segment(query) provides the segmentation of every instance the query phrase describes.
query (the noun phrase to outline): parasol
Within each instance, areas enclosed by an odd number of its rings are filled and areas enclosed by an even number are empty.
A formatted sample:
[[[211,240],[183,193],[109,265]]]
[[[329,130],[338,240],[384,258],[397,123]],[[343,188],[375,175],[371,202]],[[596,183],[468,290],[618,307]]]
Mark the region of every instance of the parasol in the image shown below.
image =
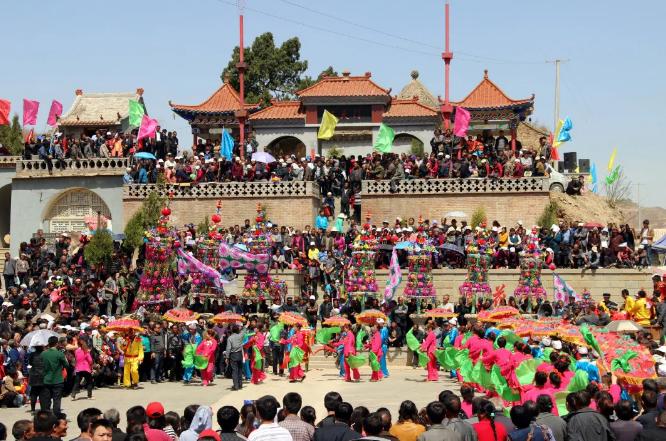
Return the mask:
[[[382,312],[378,310],[374,309],[369,309],[362,312],[356,316],[356,321],[365,324],[370,325],[374,325],[378,319],[382,319],[385,323],[388,319],[387,316]]]
[[[273,156],[266,152],[255,152],[254,154],[253,152],[251,159],[254,161],[268,164],[276,162],[275,158]]]
[[[457,316],[456,315],[456,314],[444,308],[435,308],[425,312],[425,317],[430,318],[438,318],[449,319]]]
[[[211,320],[213,323],[220,324],[229,323],[244,322],[246,319],[242,315],[235,313],[230,312],[226,311],[228,312],[223,312],[215,315]]]
[[[60,337],[60,334],[50,330],[44,329],[40,329],[27,333],[21,340],[19,345],[27,347],[44,346],[48,346],[48,338],[55,336],[56,337]]]
[[[189,321],[196,320],[199,318],[199,314],[196,313],[188,309],[182,308],[175,308],[168,311],[163,315],[163,319],[170,322],[179,323],[185,323]]]
[[[147,152],[140,152],[138,153],[137,153],[133,156],[137,159],[145,159],[154,160],[158,159],[151,153]]]
[[[633,332],[642,331],[644,327],[642,327],[633,321],[629,320],[618,320],[610,322],[607,326],[606,329],[611,332]]]
[[[520,315],[520,311],[514,307],[508,306],[500,306],[490,310],[483,311],[479,313],[478,320],[483,321],[500,321],[507,318],[516,316]]]
[[[278,321],[286,325],[291,326],[299,324],[303,327],[307,327],[308,323],[306,319],[302,316],[294,312],[282,312],[278,317]]]
[[[346,318],[339,315],[335,315],[330,317],[325,320],[324,320],[322,324],[328,326],[335,326],[340,327],[351,324],[350,323],[350,321]]]
[[[584,223],[584,227],[589,229],[592,228],[604,228],[605,225],[599,222],[589,222],[585,224]]]
[[[105,328],[106,332],[107,331],[127,332],[132,330],[139,332],[144,332],[145,330],[140,325],[139,321],[134,319],[118,319],[110,322]]]

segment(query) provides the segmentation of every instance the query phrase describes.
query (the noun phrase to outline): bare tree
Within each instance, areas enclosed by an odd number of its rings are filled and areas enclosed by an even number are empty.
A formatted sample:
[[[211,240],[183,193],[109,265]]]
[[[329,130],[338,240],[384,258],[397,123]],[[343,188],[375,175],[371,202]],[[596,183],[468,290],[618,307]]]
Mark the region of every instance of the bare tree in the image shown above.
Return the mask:
[[[607,204],[612,208],[617,208],[619,203],[628,200],[631,193],[632,183],[622,169],[619,169],[617,178],[611,184],[605,183]]]

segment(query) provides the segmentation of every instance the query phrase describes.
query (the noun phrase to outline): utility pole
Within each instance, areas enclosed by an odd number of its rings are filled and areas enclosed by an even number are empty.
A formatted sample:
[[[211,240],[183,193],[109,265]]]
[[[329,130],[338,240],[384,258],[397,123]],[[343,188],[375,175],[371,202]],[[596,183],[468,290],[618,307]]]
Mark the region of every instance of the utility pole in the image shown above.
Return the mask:
[[[244,74],[247,69],[247,65],[244,60],[244,8],[245,0],[238,0],[239,20],[239,62],[235,65],[239,74],[239,96],[241,104],[241,108],[234,113],[239,124],[239,151],[241,159],[244,159],[245,153],[245,125],[248,113],[245,107]]]
[[[567,59],[556,59],[554,60],[547,60],[546,63],[555,63],[555,84],[554,115],[554,119],[553,134],[555,135],[559,121],[560,113],[560,64],[570,61]]]
[[[445,63],[445,98],[444,103],[440,107],[441,112],[444,120],[444,128],[447,129],[450,127],[450,119],[453,109],[453,108],[450,102],[449,86],[450,80],[450,64],[454,54],[450,50],[450,6],[448,0],[445,2],[445,51],[440,55]]]

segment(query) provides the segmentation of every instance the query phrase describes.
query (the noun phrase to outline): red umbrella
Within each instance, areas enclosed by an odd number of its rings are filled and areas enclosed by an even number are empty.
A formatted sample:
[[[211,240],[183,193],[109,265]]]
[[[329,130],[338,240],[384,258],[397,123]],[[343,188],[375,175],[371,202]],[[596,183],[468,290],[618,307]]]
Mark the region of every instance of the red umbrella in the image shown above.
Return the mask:
[[[199,314],[196,313],[188,309],[182,308],[175,308],[168,311],[163,315],[163,319],[170,322],[179,323],[184,323],[195,320],[199,319]]]
[[[236,313],[228,312],[223,312],[215,315],[211,320],[211,321],[217,324],[231,323],[244,322],[246,319],[241,315]]]

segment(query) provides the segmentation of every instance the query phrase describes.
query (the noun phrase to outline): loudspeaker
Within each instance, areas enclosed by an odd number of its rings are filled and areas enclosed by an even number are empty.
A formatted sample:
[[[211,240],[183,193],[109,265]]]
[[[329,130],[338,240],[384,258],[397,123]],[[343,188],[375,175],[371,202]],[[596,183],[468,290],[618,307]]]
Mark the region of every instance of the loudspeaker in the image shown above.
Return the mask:
[[[557,161],[557,171],[560,173],[564,173],[564,162],[562,161]]]
[[[579,159],[578,163],[579,167],[579,172],[582,173],[589,173],[590,171],[590,160],[588,159]]]
[[[575,152],[568,152],[563,154],[564,163],[564,167],[566,171],[573,172],[577,167],[577,153]]]

